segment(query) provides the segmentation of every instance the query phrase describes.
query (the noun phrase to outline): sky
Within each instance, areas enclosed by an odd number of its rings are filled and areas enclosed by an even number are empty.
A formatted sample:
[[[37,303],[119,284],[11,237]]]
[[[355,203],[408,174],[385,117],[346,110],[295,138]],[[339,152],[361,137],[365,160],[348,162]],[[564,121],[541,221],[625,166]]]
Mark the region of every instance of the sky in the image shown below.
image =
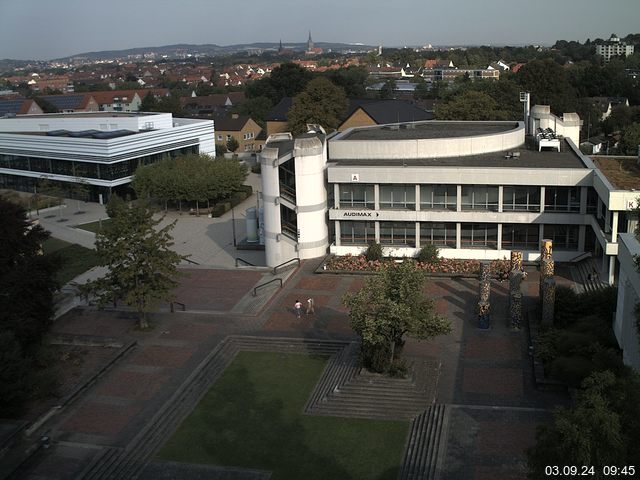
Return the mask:
[[[168,45],[179,43],[227,45],[256,42],[305,42],[310,29],[315,42],[325,41],[389,46],[444,45],[520,45],[529,44],[550,45],[559,39],[584,41],[588,38],[608,38],[613,33],[623,36],[640,32],[640,0],[292,0],[0,0],[0,58],[48,60],[87,52]]]

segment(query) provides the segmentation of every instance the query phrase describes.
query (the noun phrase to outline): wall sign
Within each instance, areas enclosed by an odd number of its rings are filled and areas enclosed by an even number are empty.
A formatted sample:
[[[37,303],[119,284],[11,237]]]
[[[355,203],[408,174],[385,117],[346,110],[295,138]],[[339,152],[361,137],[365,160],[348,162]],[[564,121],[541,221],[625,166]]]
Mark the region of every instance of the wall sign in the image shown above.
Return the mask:
[[[353,174],[351,174],[351,181],[354,182],[359,182],[359,174],[355,173]]]
[[[378,217],[380,213],[369,211],[347,211],[343,212],[343,217],[358,217],[371,218]]]

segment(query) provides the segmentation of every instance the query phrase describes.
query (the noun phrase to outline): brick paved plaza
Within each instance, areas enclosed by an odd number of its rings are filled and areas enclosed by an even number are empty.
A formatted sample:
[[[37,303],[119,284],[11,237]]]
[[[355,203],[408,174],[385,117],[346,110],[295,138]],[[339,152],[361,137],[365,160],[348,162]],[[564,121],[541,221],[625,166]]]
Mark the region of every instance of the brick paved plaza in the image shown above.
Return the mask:
[[[151,332],[136,332],[134,318],[130,312],[77,309],[56,321],[53,330],[58,333],[114,338],[124,343],[134,340],[138,343],[72,404],[53,417],[44,427],[52,439],[53,446],[32,465],[24,478],[41,479],[63,479],[77,475],[103,455],[106,447],[125,448],[180,388],[183,383],[227,335],[245,335],[269,337],[291,337],[327,340],[356,340],[341,300],[343,294],[361,289],[366,277],[359,275],[315,274],[318,262],[308,261],[290,275],[283,288],[270,290],[257,314],[243,313],[243,306],[252,302],[251,290],[266,277],[264,273],[250,270],[190,270],[177,292],[178,300],[187,305],[187,311],[172,314],[166,311],[153,315]],[[477,279],[433,277],[425,285],[425,294],[434,299],[437,311],[452,320],[453,333],[430,341],[407,340],[403,354],[413,359],[422,359],[441,366],[434,387],[436,403],[451,405],[448,428],[444,437],[445,459],[443,479],[523,478],[524,450],[533,444],[536,425],[548,418],[551,406],[565,401],[561,396],[535,391],[527,349],[526,330],[514,332],[508,329],[506,315],[507,283],[492,282],[492,328],[487,331],[477,329],[474,308],[479,286]],[[533,271],[523,284],[527,308],[537,300],[537,274]],[[305,306],[308,297],[315,299],[316,313],[296,319],[292,305],[299,298]]]

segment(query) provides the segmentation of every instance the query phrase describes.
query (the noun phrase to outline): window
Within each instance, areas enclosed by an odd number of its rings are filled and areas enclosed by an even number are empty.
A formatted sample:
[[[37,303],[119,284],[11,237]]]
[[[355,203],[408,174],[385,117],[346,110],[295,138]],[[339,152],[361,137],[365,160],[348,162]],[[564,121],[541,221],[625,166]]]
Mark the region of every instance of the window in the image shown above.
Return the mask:
[[[283,205],[280,205],[281,219],[281,225],[282,233],[295,240],[297,240],[298,236],[297,221],[297,217],[296,213],[292,210]]]
[[[222,141],[223,140],[223,136],[219,134],[217,136],[217,140],[220,141]]]
[[[556,250],[578,250],[578,237],[579,227],[576,225],[544,225],[544,237],[553,241],[553,248]]]
[[[438,223],[424,222],[420,224],[420,241],[421,245],[430,244],[440,247],[447,247],[456,248],[456,223]]]
[[[361,208],[374,209],[375,205],[374,200],[374,185],[358,184],[339,184],[340,197],[339,200],[340,204],[340,208]]]
[[[415,210],[415,185],[380,185],[380,209],[402,209]]]
[[[375,222],[340,221],[340,240],[342,245],[367,245],[375,241]]]
[[[414,222],[380,222],[380,243],[383,244],[399,246],[406,246],[415,247],[415,235],[416,231]]]
[[[226,135],[226,140],[229,141],[232,139],[232,135]]]
[[[539,248],[539,225],[525,224],[504,224],[502,232],[502,248],[509,249],[538,250]]]
[[[497,224],[487,224],[473,223],[469,224],[463,223],[461,233],[461,248],[484,248],[497,249],[497,232],[498,228]]]
[[[436,210],[450,210],[455,211],[457,207],[457,185],[420,185],[420,206],[421,210],[433,209]]]
[[[546,187],[545,192],[545,211],[554,212],[580,212],[580,187]]]
[[[279,173],[280,187],[280,195],[285,198],[295,203],[296,199],[295,163],[295,159],[291,159],[280,165],[278,169]]]
[[[483,210],[498,211],[498,186],[462,185],[462,191],[461,206],[462,210]]]
[[[587,205],[586,212],[589,214],[597,214],[597,207],[599,199],[598,195],[596,191],[593,187],[588,187],[587,192]]]
[[[540,210],[540,187],[535,187],[505,186],[503,189],[503,211],[530,211],[534,212]]]

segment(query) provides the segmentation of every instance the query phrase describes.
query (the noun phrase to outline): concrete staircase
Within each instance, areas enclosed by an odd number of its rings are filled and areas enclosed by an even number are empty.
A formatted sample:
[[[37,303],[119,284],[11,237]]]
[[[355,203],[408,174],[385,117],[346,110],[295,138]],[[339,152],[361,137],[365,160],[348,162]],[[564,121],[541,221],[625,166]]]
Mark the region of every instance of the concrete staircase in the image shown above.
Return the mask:
[[[442,439],[446,436],[450,408],[445,405],[437,404],[431,406],[412,421],[411,432],[409,438],[401,472],[397,480],[434,480],[439,478],[444,452]]]
[[[574,280],[577,285],[580,292],[593,292],[607,287],[608,285],[605,281],[601,280],[600,271],[598,267],[596,259],[588,258],[576,263],[570,267],[571,273]]]
[[[309,354],[314,355],[336,355],[345,349],[349,342],[325,340],[259,337],[248,337],[229,336],[214,349],[159,410],[152,419],[125,448],[105,448],[77,478],[90,480],[109,479],[133,479],[139,476],[146,464],[192,410],[233,360],[240,350]]]
[[[336,364],[328,365],[324,375],[319,382],[308,403],[305,412],[310,414],[319,415],[376,419],[412,419],[426,408],[432,404],[435,394],[433,390],[435,383],[427,380],[429,376],[438,375],[440,365],[435,362],[424,361],[419,364],[414,364],[410,376],[406,378],[393,378],[383,375],[372,373],[357,367],[357,361],[353,351],[345,349],[343,360],[336,358]]]

